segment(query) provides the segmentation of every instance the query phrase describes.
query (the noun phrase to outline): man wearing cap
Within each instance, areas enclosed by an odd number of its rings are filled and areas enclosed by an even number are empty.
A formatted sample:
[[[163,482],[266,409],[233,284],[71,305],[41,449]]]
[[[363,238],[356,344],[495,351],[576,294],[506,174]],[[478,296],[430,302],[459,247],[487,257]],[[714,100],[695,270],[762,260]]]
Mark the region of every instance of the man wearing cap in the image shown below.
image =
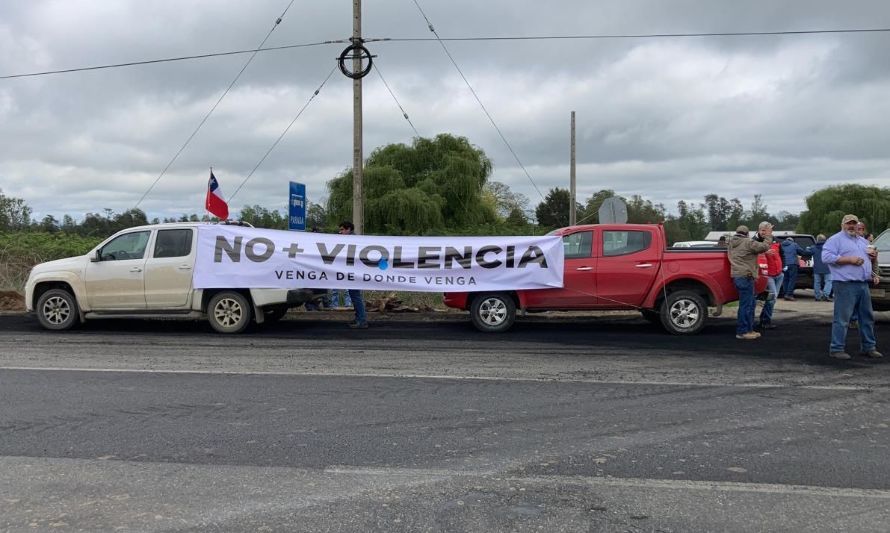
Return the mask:
[[[868,247],[869,243],[863,238],[857,235],[856,228],[859,221],[855,215],[849,214],[843,217],[841,231],[828,238],[822,249],[822,260],[830,269],[834,293],[834,310],[829,356],[836,359],[851,359],[845,350],[848,326],[854,311],[858,313],[859,323],[860,350],[863,355],[874,358],[883,357],[877,349],[874,331],[874,320],[868,283],[879,283],[879,277],[873,266],[877,257],[876,252]]]
[[[736,339],[751,340],[759,338],[760,334],[754,331],[755,299],[754,288],[758,273],[758,255],[769,250],[773,240],[772,235],[772,226],[766,226],[761,228],[758,234],[762,241],[749,239],[747,226],[741,225],[736,228],[736,233],[730,238],[728,248],[728,255],[731,268],[731,275],[739,294],[739,300]]]

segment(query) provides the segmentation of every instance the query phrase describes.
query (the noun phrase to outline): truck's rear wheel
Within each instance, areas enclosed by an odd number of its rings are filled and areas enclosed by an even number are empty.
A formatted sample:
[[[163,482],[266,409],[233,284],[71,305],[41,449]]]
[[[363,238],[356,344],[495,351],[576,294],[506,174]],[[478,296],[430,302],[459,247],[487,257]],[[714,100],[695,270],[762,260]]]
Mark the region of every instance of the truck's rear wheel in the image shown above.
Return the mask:
[[[36,306],[36,315],[41,326],[46,329],[51,330],[66,330],[71,328],[78,322],[78,309],[75,297],[69,291],[62,289],[51,289],[42,294],[38,300]]]
[[[470,312],[473,325],[482,332],[502,332],[507,330],[513,325],[516,315],[516,307],[511,295],[502,292],[482,293],[474,298],[470,307]]]
[[[663,303],[660,312],[662,325],[669,333],[677,335],[685,335],[698,333],[703,328],[707,314],[707,307],[705,301],[698,293],[688,290],[680,290],[668,294]]]
[[[251,320],[251,306],[247,298],[238,292],[230,291],[223,291],[215,295],[210,299],[207,310],[208,320],[215,331],[222,333],[240,333],[247,328]]]

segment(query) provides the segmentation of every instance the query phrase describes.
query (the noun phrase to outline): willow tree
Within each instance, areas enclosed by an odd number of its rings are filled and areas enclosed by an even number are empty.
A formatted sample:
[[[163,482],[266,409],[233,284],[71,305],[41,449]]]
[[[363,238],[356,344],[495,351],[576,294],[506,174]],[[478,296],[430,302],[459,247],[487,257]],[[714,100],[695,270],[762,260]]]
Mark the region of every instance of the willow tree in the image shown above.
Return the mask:
[[[890,225],[890,189],[856,184],[844,184],[818,190],[806,198],[807,210],[801,213],[798,229],[811,234],[823,233],[827,235],[840,231],[841,220],[844,215],[850,213],[855,214],[866,223],[870,232],[877,234]]]
[[[483,199],[483,189],[492,171],[492,163],[481,149],[475,147],[465,138],[441,133],[433,139],[416,137],[411,145],[391,144],[375,149],[365,164],[363,175],[365,226],[367,233],[402,235],[452,232],[494,222],[498,219],[492,205]],[[351,218],[353,173],[350,168],[328,182],[329,198],[327,220],[337,222]]]

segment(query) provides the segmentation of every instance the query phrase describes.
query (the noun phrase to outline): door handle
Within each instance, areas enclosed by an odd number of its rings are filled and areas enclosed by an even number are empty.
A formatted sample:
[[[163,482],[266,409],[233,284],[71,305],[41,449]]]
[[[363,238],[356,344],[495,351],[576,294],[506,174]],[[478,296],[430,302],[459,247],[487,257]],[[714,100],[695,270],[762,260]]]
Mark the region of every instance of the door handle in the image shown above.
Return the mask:
[[[641,263],[634,266],[637,268],[651,268],[653,265],[650,263]]]
[[[128,271],[133,272],[142,272],[142,268],[140,267],[133,267]]]
[[[177,268],[180,270],[191,270],[191,267],[187,265],[181,265]]]
[[[584,267],[579,267],[575,269],[578,271],[588,271],[592,270],[592,267],[588,266],[582,266]]]

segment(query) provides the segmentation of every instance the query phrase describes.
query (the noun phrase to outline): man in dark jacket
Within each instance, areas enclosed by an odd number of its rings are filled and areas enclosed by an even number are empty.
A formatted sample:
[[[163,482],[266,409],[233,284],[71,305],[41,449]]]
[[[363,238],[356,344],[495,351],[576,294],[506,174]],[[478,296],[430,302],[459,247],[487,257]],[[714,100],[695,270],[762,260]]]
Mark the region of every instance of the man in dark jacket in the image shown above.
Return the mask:
[[[754,331],[755,300],[754,288],[758,273],[758,255],[767,251],[772,243],[772,226],[765,227],[758,232],[758,236],[762,238],[762,243],[748,237],[749,229],[743,225],[737,228],[735,233],[730,239],[728,249],[728,256],[731,268],[731,275],[739,294],[739,302],[736,338],[746,340],[756,339],[760,337],[760,333]]]
[[[795,242],[791,237],[787,237],[781,244],[782,254],[783,261],[786,267],[784,283],[784,299],[794,301],[794,291],[799,268],[798,260],[798,256],[809,257],[811,254]]]
[[[813,272],[815,301],[822,301],[831,302],[832,281],[829,267],[822,261],[822,250],[827,237],[820,233],[816,238],[816,244],[807,248],[807,251],[811,253],[813,258]]]

